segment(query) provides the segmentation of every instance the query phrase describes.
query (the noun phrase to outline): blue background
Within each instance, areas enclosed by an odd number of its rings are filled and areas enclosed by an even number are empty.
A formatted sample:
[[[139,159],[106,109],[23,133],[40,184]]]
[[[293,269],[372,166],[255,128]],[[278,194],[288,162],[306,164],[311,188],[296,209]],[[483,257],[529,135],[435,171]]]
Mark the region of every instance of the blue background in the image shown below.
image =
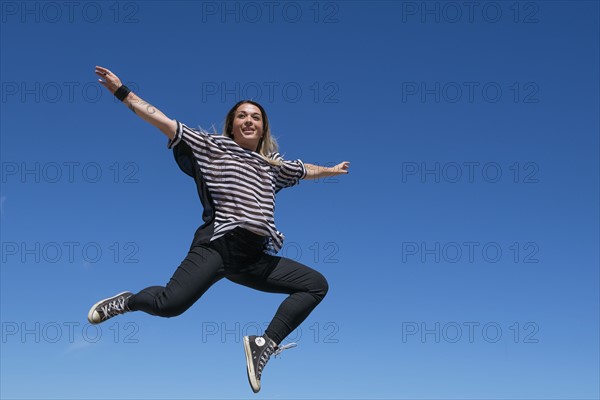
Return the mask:
[[[202,212],[193,181],[177,168],[163,134],[131,113],[96,82],[95,65],[107,66],[142,97],[168,115],[192,126],[221,129],[225,114],[239,98],[251,97],[265,105],[284,156],[322,165],[351,161],[349,175],[301,184],[278,194],[277,226],[287,237],[282,254],[320,270],[331,284],[327,298],[288,339],[300,345],[268,363],[258,398],[468,398],[586,399],[599,398],[599,3],[594,1],[481,2],[472,10],[462,2],[111,2],[52,3],[3,1],[1,35],[2,266],[1,271],[1,398],[186,398],[245,398],[252,395],[246,379],[241,337],[264,329],[284,296],[253,291],[224,280],[218,283],[185,314],[169,320],[134,312],[91,328],[85,317],[93,302],[118,292],[166,283],[187,252]]]

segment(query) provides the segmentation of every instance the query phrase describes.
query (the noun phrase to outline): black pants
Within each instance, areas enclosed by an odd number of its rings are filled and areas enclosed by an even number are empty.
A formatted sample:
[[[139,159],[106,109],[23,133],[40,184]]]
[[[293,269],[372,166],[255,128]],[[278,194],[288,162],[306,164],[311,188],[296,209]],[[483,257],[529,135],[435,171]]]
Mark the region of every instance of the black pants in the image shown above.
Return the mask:
[[[265,254],[262,250],[264,238],[239,226],[208,244],[193,245],[185,259],[177,269],[166,286],[154,286],[144,289],[129,299],[128,306],[132,311],[143,311],[150,314],[165,317],[173,317],[181,314],[194,304],[213,284],[223,278],[265,292],[290,294],[280,306],[265,332],[273,340],[278,344],[295,329],[300,325],[325,296],[328,290],[328,283],[320,273],[291,259]]]

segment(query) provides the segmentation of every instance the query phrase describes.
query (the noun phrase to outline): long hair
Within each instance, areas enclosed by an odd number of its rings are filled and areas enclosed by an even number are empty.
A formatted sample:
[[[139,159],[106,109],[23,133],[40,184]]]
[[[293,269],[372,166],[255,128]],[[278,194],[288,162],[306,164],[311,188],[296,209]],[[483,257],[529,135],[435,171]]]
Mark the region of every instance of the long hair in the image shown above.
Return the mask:
[[[269,122],[267,114],[263,107],[257,102],[250,100],[241,100],[233,106],[227,114],[225,119],[223,135],[228,137],[234,140],[233,129],[233,121],[234,121],[237,108],[243,104],[249,103],[259,108],[262,117],[263,127],[263,134],[258,144],[256,151],[260,156],[272,165],[280,165],[281,163],[268,157],[269,154],[274,153],[278,151],[278,144],[275,138],[271,134]]]

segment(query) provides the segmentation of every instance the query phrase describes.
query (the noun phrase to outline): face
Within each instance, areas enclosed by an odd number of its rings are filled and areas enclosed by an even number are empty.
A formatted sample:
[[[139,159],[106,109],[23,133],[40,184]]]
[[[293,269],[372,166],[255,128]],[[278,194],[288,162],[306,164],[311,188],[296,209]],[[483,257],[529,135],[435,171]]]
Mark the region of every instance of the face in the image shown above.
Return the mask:
[[[249,150],[255,151],[263,134],[263,121],[260,109],[254,105],[249,103],[244,103],[238,107],[234,115],[232,131],[234,141],[242,147]]]

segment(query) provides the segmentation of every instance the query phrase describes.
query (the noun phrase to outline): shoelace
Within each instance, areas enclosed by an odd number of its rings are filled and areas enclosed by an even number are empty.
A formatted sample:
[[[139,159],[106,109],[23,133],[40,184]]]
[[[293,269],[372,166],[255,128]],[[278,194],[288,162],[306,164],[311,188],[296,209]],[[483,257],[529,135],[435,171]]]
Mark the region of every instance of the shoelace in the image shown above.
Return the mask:
[[[262,353],[258,363],[257,372],[258,378],[260,379],[264,367],[270,358],[271,355],[274,355],[276,357],[282,352],[287,349],[292,348],[297,346],[297,343],[290,343],[286,345],[282,346],[277,346],[276,349],[272,342],[270,342],[266,350]]]
[[[101,309],[103,314],[102,317],[103,320],[108,319],[108,318],[126,311],[125,304],[126,296],[122,296],[101,307]]]
[[[274,353],[272,354],[276,357],[282,352],[287,349],[292,348],[297,346],[297,343],[289,343],[289,344],[282,346],[278,346]]]

